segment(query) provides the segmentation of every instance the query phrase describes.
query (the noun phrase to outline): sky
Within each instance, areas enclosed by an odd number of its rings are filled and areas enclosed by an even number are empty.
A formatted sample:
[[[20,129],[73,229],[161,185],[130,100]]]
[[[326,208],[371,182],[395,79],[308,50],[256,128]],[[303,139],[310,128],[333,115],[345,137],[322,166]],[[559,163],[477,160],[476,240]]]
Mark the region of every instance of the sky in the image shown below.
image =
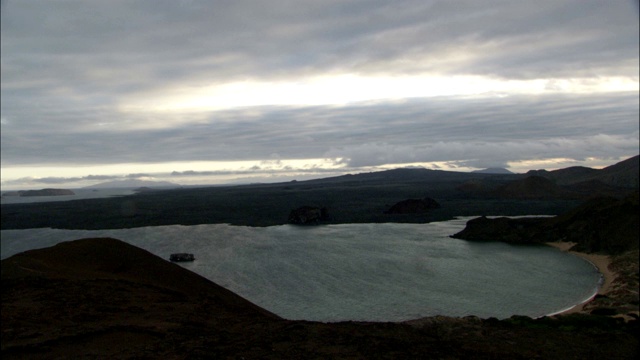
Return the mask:
[[[288,181],[409,167],[461,171],[501,166],[515,172],[573,166],[604,167],[639,154],[639,5],[633,0],[444,1],[428,0],[290,0],[254,1],[143,0],[139,1],[1,0],[1,189],[8,190],[54,187],[76,188],[119,179],[142,179],[174,182],[182,185]]]

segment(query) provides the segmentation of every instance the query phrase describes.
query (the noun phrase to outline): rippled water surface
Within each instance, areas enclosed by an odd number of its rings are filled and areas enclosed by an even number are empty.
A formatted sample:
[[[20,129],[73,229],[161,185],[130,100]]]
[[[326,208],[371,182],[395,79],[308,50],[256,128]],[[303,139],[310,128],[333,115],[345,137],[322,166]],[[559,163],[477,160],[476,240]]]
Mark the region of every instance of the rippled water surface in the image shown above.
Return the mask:
[[[5,230],[1,231],[2,259],[28,249],[50,246],[58,242],[88,237],[115,237],[167,259],[174,251],[195,253],[196,261],[181,265],[237,293],[255,303],[285,318],[325,321],[352,320],[397,321],[435,315],[492,317],[505,318],[515,314],[537,317],[563,310],[587,299],[596,291],[600,275],[591,264],[582,259],[545,246],[515,246],[497,242],[481,243],[453,239],[448,236],[461,230],[469,218],[426,224],[349,224],[307,227],[285,225],[260,228],[224,225],[168,226],[96,231],[47,229]]]

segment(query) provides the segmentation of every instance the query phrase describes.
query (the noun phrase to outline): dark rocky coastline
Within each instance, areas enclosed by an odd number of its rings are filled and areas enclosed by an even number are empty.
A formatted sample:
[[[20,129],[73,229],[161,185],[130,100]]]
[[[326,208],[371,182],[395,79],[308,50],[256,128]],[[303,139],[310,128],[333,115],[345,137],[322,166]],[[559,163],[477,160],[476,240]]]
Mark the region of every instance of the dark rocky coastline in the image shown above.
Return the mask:
[[[621,199],[609,197],[594,198],[573,209],[555,217],[529,218],[514,218],[501,217],[493,219],[482,217],[470,220],[462,231],[451,236],[460,239],[478,241],[501,241],[510,243],[521,244],[543,243],[555,241],[573,242],[577,244],[573,250],[591,253],[620,254],[630,250],[637,250],[640,233],[640,222],[639,197],[637,191]]]

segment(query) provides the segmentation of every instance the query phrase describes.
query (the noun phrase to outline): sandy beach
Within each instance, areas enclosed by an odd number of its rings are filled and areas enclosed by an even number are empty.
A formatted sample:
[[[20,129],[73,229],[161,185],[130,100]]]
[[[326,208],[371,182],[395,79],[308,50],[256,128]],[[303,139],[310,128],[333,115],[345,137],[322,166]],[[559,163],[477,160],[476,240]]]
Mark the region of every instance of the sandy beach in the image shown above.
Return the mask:
[[[616,273],[610,270],[609,267],[611,260],[610,256],[606,255],[590,254],[568,250],[575,245],[575,243],[569,242],[548,242],[547,245],[552,246],[561,250],[585,259],[595,265],[603,276],[604,280],[598,292],[599,295],[604,295],[608,293],[614,280],[616,277]],[[590,299],[589,301],[575,306],[567,310],[555,315],[564,314],[577,313],[582,312],[585,305],[593,299]]]

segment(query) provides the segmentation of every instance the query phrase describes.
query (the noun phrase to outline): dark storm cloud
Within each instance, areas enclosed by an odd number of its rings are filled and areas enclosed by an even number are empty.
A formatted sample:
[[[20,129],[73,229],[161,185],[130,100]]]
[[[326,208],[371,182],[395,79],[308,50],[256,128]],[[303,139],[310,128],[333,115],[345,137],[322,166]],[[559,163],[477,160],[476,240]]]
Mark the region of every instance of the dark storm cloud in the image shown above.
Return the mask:
[[[408,72],[427,69],[439,72],[489,74],[513,78],[563,74],[578,74],[605,70],[626,76],[637,57],[637,16],[630,1],[547,1],[527,2],[499,1],[421,1],[340,1],[330,2],[304,1],[189,1],[43,2],[11,2],[2,20],[3,83],[28,87],[51,86],[51,92],[68,90],[77,95],[92,94],[106,99],[164,84],[186,80],[207,83],[230,78],[261,78],[298,76],[308,73],[336,71],[368,72]],[[453,52],[465,53],[465,58],[456,60],[445,56]]]

